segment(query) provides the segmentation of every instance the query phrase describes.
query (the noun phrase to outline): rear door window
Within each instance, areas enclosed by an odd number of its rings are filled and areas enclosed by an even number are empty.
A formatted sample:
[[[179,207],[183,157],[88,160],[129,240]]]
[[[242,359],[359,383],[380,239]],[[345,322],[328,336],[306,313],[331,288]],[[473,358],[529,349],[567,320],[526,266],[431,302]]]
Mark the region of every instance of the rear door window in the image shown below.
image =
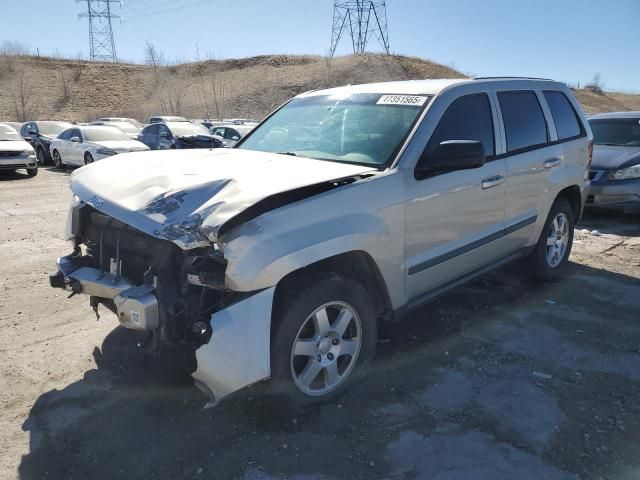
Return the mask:
[[[566,96],[561,91],[544,91],[544,95],[552,114],[559,140],[563,140],[581,136],[583,132],[576,113]]]
[[[493,120],[490,102],[486,93],[468,95],[458,98],[448,107],[431,138],[426,152],[432,152],[441,142],[452,140],[473,140],[482,142],[487,157],[492,157],[495,153]]]
[[[497,93],[504,124],[507,144],[507,151],[511,153],[544,145],[548,143],[548,134],[546,122],[543,112],[535,92],[531,91],[511,91]]]

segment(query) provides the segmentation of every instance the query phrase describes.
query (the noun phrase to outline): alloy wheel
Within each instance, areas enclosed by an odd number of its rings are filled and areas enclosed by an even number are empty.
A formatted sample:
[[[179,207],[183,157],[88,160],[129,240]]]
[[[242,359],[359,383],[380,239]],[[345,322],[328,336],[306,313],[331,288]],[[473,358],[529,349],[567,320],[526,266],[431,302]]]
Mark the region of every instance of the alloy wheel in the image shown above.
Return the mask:
[[[552,268],[558,267],[563,260],[566,253],[569,240],[569,221],[567,215],[564,213],[558,213],[550,225],[547,236],[546,258],[548,265]]]
[[[294,382],[300,391],[311,396],[323,396],[338,388],[352,372],[356,364],[362,345],[362,323],[355,309],[350,305],[341,301],[332,301],[321,306],[305,319],[296,336],[292,347],[290,361],[291,374]]]

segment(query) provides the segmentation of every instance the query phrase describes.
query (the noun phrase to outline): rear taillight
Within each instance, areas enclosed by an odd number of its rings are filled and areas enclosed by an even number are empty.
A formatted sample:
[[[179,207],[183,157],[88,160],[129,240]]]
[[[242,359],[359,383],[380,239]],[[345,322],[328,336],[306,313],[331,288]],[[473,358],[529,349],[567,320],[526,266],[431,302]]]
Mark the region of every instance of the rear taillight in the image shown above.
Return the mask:
[[[592,169],[591,168],[593,153],[593,142],[591,139],[588,144],[588,170]]]

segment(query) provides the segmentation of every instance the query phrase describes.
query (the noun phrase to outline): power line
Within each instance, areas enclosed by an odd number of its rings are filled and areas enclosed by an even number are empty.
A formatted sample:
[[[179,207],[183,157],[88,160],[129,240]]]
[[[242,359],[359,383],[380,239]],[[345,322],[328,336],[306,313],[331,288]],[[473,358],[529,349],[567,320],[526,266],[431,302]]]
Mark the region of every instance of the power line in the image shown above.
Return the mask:
[[[384,50],[388,55],[390,51],[388,36],[386,10],[386,2],[369,0],[334,1],[334,7],[330,55],[332,58],[345,30],[349,32],[354,53],[359,54],[364,53],[372,33],[377,39]]]
[[[87,6],[87,13],[78,14],[80,18],[85,17],[89,19],[89,28],[90,60],[111,61],[115,62],[117,58],[115,43],[112,26],[112,18],[121,18],[111,12],[111,5],[116,3],[120,4],[120,0],[86,0]]]
[[[162,10],[152,11],[147,11],[143,13],[139,13],[132,15],[130,15],[126,18],[133,18],[137,17],[154,15],[159,14],[166,13],[196,6],[211,2],[213,0],[201,0],[198,2],[189,4],[171,8]]]

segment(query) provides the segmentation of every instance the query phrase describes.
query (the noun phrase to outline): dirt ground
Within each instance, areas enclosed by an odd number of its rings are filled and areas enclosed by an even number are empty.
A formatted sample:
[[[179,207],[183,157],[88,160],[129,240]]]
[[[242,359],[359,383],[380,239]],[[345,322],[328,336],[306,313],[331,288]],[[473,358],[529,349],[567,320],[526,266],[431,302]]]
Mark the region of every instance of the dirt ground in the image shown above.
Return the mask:
[[[10,479],[163,478],[320,479],[358,478],[375,479],[640,479],[640,219],[631,216],[587,215],[578,228],[569,270],[563,279],[548,285],[534,285],[521,278],[516,264],[456,290],[382,332],[375,366],[367,379],[337,403],[292,415],[272,404],[266,405],[257,388],[247,389],[213,409],[201,410],[204,400],[183,371],[160,362],[161,368],[137,350],[131,333],[116,327],[115,318],[107,314],[97,323],[85,297],[66,298],[64,293],[47,286],[47,273],[54,269],[55,258],[69,249],[61,237],[69,199],[68,174],[46,168],[32,180],[21,173],[0,175],[0,477]]]

